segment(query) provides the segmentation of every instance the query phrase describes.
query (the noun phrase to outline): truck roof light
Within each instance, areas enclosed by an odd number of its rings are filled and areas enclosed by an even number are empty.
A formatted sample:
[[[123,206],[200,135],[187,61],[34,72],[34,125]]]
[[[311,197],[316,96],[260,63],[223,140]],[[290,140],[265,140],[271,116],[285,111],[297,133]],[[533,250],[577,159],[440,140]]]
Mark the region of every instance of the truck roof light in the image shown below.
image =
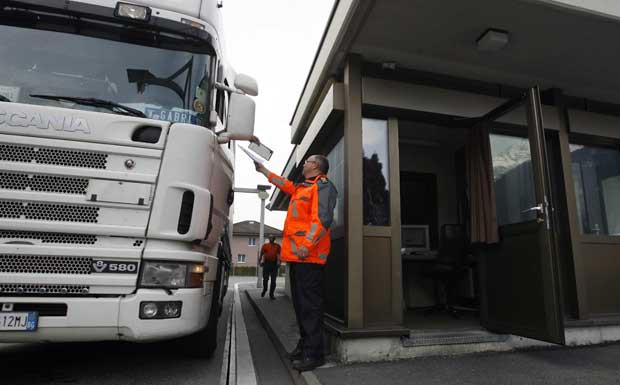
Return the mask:
[[[190,26],[204,30],[205,30],[205,26],[202,24],[198,22],[183,18],[182,17],[181,21],[183,24],[190,25]]]
[[[148,7],[132,4],[128,3],[118,2],[115,11],[115,16],[128,19],[139,21],[148,22],[151,16],[151,9]]]

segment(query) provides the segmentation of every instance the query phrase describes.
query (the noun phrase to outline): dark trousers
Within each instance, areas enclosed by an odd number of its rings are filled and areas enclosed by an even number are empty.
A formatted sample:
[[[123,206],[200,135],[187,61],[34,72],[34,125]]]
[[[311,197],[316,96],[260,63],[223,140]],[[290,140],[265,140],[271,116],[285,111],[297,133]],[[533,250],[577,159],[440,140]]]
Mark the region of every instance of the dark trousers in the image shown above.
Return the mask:
[[[276,285],[276,281],[278,270],[277,261],[266,261],[263,265],[263,294],[267,290],[269,278],[271,278],[271,284],[269,290],[270,296],[273,296],[275,291]]]
[[[301,338],[299,343],[303,351],[304,358],[317,359],[322,359],[324,355],[323,330],[323,305],[324,289],[323,284],[324,266],[310,263],[289,263],[290,269],[290,279],[292,299]]]

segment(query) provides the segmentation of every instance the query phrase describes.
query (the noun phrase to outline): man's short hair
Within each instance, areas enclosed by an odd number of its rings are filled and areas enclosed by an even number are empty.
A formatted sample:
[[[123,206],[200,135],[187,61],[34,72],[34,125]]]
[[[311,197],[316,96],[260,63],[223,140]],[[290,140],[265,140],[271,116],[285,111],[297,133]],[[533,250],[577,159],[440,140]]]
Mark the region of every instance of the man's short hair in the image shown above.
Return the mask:
[[[313,155],[315,161],[319,169],[323,174],[327,174],[329,170],[329,162],[327,158],[325,156],[321,155]]]

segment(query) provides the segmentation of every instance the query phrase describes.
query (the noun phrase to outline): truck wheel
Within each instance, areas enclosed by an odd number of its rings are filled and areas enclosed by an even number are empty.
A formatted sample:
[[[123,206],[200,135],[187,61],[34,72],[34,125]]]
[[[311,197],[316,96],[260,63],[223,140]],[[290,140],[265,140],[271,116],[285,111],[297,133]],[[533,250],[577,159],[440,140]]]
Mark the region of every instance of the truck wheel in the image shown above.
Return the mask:
[[[217,347],[218,323],[218,302],[216,298],[214,298],[209,316],[208,322],[205,328],[193,334],[183,337],[178,341],[187,355],[197,358],[208,358],[212,357]]]

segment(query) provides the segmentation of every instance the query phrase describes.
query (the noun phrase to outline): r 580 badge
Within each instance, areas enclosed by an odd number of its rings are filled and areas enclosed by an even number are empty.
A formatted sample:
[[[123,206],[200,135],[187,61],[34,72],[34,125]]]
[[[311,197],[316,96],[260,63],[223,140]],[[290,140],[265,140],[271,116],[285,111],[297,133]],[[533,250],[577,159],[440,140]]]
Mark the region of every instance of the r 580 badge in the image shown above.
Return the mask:
[[[91,267],[91,273],[98,273],[131,274],[137,274],[138,270],[138,262],[123,262],[115,261],[97,260],[93,260]]]

